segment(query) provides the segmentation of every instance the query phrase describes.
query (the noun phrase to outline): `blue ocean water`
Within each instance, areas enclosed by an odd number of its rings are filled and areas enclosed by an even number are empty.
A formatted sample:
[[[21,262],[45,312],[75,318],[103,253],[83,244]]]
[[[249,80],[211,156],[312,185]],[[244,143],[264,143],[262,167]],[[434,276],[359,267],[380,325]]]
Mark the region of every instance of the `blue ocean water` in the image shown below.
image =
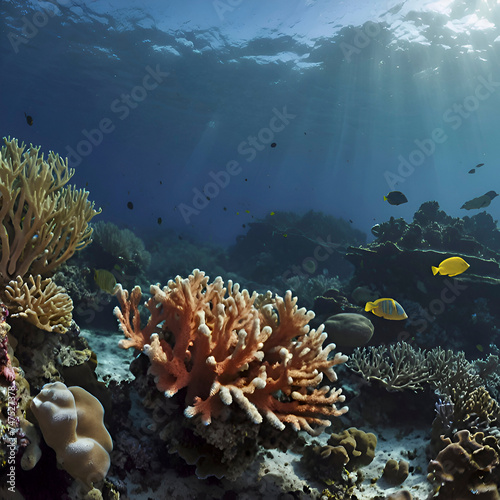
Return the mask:
[[[435,199],[450,216],[466,215],[460,208],[465,201],[500,187],[500,173],[497,156],[500,95],[498,4],[492,1],[469,2],[462,0],[421,1],[235,0],[193,0],[188,2],[119,0],[5,1],[0,5],[0,70],[0,132],[70,157],[76,186],[88,189],[92,200],[103,209],[102,218],[154,239],[168,227],[212,243],[230,244],[247,230],[242,226],[279,210],[303,212],[313,209],[352,221],[353,227],[370,234],[370,227],[393,216],[410,220],[422,202]],[[391,189],[404,192],[409,202],[393,207],[382,199]],[[496,200],[486,210],[498,220],[500,202]],[[486,164],[474,174],[467,174],[478,163]],[[34,119],[29,127],[24,113]]]
[[[14,344],[0,327],[0,372],[6,380],[9,341],[29,388],[17,408],[28,408],[29,398],[58,377],[93,390],[96,380],[115,447],[108,478],[123,498],[305,498],[383,499],[391,500],[398,487],[381,479],[387,460],[407,458],[412,468],[404,486],[418,500],[434,497],[457,499],[437,476],[427,482],[428,464],[441,452],[440,432],[451,439],[457,430],[484,430],[488,438],[500,435],[498,282],[500,200],[484,193],[500,192],[500,165],[497,159],[500,99],[500,0],[185,0],[69,0],[23,1],[0,1],[0,137],[10,136],[69,158],[73,181],[103,211],[92,220],[94,242],[53,276],[73,300],[73,319],[66,336],[40,331],[36,337],[18,317],[17,306],[9,303]],[[277,351],[287,371],[291,352],[308,355],[302,332],[326,327],[328,339],[349,355],[350,364],[336,367],[350,413],[336,415],[329,433],[355,426],[379,435],[376,460],[358,476],[346,474],[343,466],[330,467],[329,451],[314,446],[331,444],[326,433],[301,441],[285,432],[247,424],[248,407],[220,409],[233,403],[224,373],[225,392],[216,393],[215,354],[203,358],[194,342],[208,337],[200,307],[185,321],[198,325],[178,365],[197,374],[201,389],[164,387],[153,379],[151,345],[157,337],[144,338],[124,355],[118,343],[128,333],[117,302],[127,318],[126,292],[113,296],[117,280],[127,291],[141,285],[146,302],[150,283],[166,284],[177,275],[199,277],[196,266],[230,290],[234,281],[251,291],[284,294],[289,288],[316,316],[282,347],[263,359],[264,345],[230,374],[238,380],[248,377],[251,395],[269,381],[250,377],[257,360],[275,368]],[[26,498],[83,498],[69,488],[70,476],[57,468],[45,444],[39,466],[27,470],[15,469],[17,485]],[[394,359],[398,351],[412,361],[417,381],[395,380],[358,368],[357,345]],[[498,442],[494,458],[467,487],[472,496],[485,485],[496,491],[500,475]],[[229,359],[260,325],[237,331],[231,320],[222,358]],[[164,350],[181,345],[180,334],[163,319],[153,326]],[[217,396],[213,422],[201,428],[191,404]],[[255,303],[272,321],[275,332],[287,321],[282,309],[260,297]],[[218,313],[218,325],[236,311],[213,298],[202,314]],[[300,393],[279,389],[271,395],[282,404],[301,399]],[[313,382],[323,383],[315,361],[294,371],[315,370]],[[429,360],[437,351],[445,361],[436,369]],[[70,353],[87,372],[71,371]],[[483,204],[466,211],[463,204],[479,197]],[[151,298],[149,312],[169,312]],[[478,216],[462,220],[446,218],[431,201],[452,217]],[[403,192],[390,203],[383,197],[394,191]],[[0,447],[0,475],[7,472]],[[198,302],[211,295],[198,289]],[[100,485],[107,499],[111,485]],[[2,304],[1,325],[9,308]],[[298,390],[315,390],[304,382]],[[37,231],[24,249],[40,237]]]

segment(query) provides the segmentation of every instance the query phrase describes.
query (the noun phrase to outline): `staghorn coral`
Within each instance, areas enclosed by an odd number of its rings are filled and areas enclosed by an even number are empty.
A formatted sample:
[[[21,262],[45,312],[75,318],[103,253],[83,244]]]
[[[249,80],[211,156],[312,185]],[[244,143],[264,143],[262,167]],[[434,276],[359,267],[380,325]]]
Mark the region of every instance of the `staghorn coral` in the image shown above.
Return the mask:
[[[346,361],[346,357],[339,353],[329,360],[329,355],[335,347],[334,343],[322,348],[326,336],[322,326],[312,331],[307,324],[314,316],[313,312],[298,308],[289,291],[284,298],[275,295],[271,302],[258,309],[253,305],[258,294],[250,295],[247,290],[240,291],[239,285],[229,281],[226,289],[220,276],[209,284],[205,274],[196,269],[186,280],[178,276],[162,289],[156,285],[151,286],[151,297],[145,304],[151,315],[146,326],[141,329],[138,306],[142,295],[139,287],[135,287],[130,294],[119,285],[116,292],[121,308],[115,307],[115,314],[127,339],[120,341],[121,348],[133,347],[143,351],[150,359],[149,371],[155,378],[156,387],[169,398],[185,388],[185,414],[189,419],[199,414],[206,425],[219,416],[235,401],[253,423],[260,424],[264,418],[281,431],[287,423],[297,430],[304,430],[315,436],[330,424],[329,417],[341,415],[347,411],[346,406],[337,410],[336,403],[345,401],[340,389],[336,390],[326,386],[319,387],[325,374],[332,383],[337,379],[333,366]]]
[[[42,279],[40,275],[35,276],[28,276],[29,284],[19,275],[15,280],[11,280],[5,288],[5,294],[6,300],[12,312],[12,317],[22,317],[38,328],[51,332],[60,333],[65,333],[70,326],[72,321],[72,317],[73,303],[71,298],[62,287],[56,285],[51,278]]]
[[[87,223],[99,212],[94,209],[94,204],[88,201],[88,191],[78,190],[73,186],[66,186],[74,173],[68,166],[68,161],[51,151],[46,161],[39,153],[39,148],[30,145],[27,151],[24,143],[19,145],[17,139],[4,139],[5,144],[0,151],[0,280],[5,283],[19,276],[24,276],[29,273],[46,275],[72,256],[76,250],[80,250],[90,243],[92,230]]]
[[[431,384],[441,396],[447,396],[455,406],[455,412],[464,412],[464,406],[470,398],[473,391],[481,385],[480,377],[475,373],[473,364],[467,361],[462,351],[456,353],[451,350],[445,350],[439,347],[429,350],[416,349],[410,344],[403,341],[389,346],[389,350],[385,345],[376,347],[372,346],[355,350],[349,360],[347,366],[366,380],[377,380],[389,391],[409,389],[414,391],[423,389],[425,384]]]
[[[351,357],[347,366],[367,380],[378,380],[387,390],[394,391],[408,389],[415,391],[423,389],[423,385],[437,378],[437,374],[433,372],[424,351],[419,348],[415,349],[409,344],[405,342],[399,342],[394,345],[390,345],[388,350],[386,346],[371,347],[355,350]]]

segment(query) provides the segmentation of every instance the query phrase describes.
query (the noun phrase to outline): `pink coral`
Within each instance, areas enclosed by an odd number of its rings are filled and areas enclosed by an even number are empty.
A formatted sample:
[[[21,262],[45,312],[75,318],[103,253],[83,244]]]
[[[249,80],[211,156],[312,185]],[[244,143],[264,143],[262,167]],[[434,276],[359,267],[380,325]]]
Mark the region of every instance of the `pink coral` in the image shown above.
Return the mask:
[[[14,382],[16,377],[16,373],[11,363],[10,357],[8,353],[9,345],[9,340],[7,334],[10,328],[10,326],[5,322],[8,315],[8,310],[4,304],[0,303],[0,376],[3,376],[8,383]]]
[[[130,294],[119,285],[116,292],[121,308],[114,308],[120,327],[127,338],[119,342],[122,348],[133,347],[142,351],[149,357],[151,364],[149,371],[155,378],[156,387],[170,397],[186,387],[186,417],[193,417],[199,414],[205,424],[221,414],[224,408],[236,402],[254,423],[261,423],[264,417],[279,429],[284,429],[286,423],[315,435],[330,424],[328,417],[341,415],[347,411],[346,406],[337,410],[336,403],[345,401],[340,389],[336,390],[326,386],[319,387],[325,374],[332,383],[337,379],[333,366],[346,361],[347,357],[339,353],[330,359],[329,355],[335,348],[334,344],[322,346],[327,336],[322,327],[311,331],[307,323],[314,317],[314,313],[297,307],[297,300],[288,291],[284,298],[268,296],[260,307],[256,307],[257,294],[250,295],[247,290],[240,291],[239,285],[229,281],[226,289],[220,276],[210,283],[203,272],[196,270],[186,280],[178,276],[163,289],[156,285],[151,286],[151,297],[145,304],[151,315],[146,326],[141,329],[138,306],[141,299],[141,290],[136,286]]]

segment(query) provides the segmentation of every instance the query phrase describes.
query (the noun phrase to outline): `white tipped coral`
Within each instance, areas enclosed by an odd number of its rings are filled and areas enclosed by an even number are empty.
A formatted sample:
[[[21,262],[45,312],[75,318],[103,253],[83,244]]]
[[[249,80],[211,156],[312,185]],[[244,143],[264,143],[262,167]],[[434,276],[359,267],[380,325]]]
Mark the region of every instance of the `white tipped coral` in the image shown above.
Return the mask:
[[[330,344],[323,348],[326,337],[322,326],[315,330],[310,329],[308,322],[314,317],[314,313],[297,307],[297,299],[288,291],[284,297],[267,295],[256,308],[257,294],[251,294],[229,281],[226,291],[220,276],[210,283],[204,273],[196,269],[186,280],[178,276],[165,287],[151,286],[151,299],[145,304],[151,315],[146,327],[140,328],[138,305],[140,301],[140,289],[134,288],[130,298],[127,291],[117,288],[117,295],[121,308],[116,311],[122,330],[128,339],[119,343],[123,347],[134,347],[142,350],[150,359],[149,373],[154,376],[157,388],[170,397],[185,388],[186,405],[185,416],[191,418],[200,415],[202,422],[207,425],[229,408],[241,408],[252,422],[259,424],[265,419],[278,429],[283,429],[288,422],[293,428],[316,434],[329,424],[329,417],[341,415],[348,410],[344,407],[337,410],[336,403],[345,401],[341,391],[322,386],[324,375],[331,381],[336,380],[334,366],[344,362],[347,357],[340,355],[330,356],[335,346]]]

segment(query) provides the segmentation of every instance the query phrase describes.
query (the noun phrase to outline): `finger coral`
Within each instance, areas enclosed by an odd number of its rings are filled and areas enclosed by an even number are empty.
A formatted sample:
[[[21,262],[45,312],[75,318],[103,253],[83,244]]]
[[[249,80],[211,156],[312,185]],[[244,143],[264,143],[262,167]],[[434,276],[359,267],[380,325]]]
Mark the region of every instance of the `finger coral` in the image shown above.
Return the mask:
[[[5,289],[5,295],[9,306],[13,312],[12,317],[22,317],[39,328],[48,331],[58,333],[65,333],[71,324],[72,318],[73,303],[71,298],[62,287],[56,285],[50,278],[42,279],[40,275],[34,277],[30,275],[28,279],[29,283],[23,281],[22,277],[18,276],[16,280],[11,280]]]
[[[51,151],[46,160],[39,152],[39,148],[31,146],[27,149],[24,143],[19,145],[17,139],[4,139],[5,144],[0,151],[0,280],[5,283],[17,277],[29,274],[45,274],[53,270],[73,255],[75,251],[83,248],[90,243],[92,230],[87,223],[99,212],[94,209],[94,204],[88,201],[88,191],[78,190],[73,186],[66,186],[75,171],[68,168],[68,161]]]
[[[332,382],[337,381],[333,366],[347,361],[347,357],[339,353],[330,356],[336,345],[330,344],[323,348],[326,336],[321,325],[317,330],[310,330],[308,324],[315,314],[296,307],[297,300],[288,291],[284,298],[277,295],[259,307],[254,306],[258,294],[252,294],[229,281],[226,289],[220,276],[209,284],[209,278],[202,271],[196,270],[185,280],[178,276],[164,287],[152,284],[150,291],[152,296],[145,304],[151,315],[145,327],[141,328],[138,307],[142,296],[140,287],[135,287],[130,294],[119,285],[115,292],[121,306],[114,309],[125,337],[119,344],[123,348],[133,347],[142,351],[150,358],[149,373],[154,376],[157,388],[170,398],[184,388],[186,407],[184,413],[189,418],[199,415],[206,426],[235,402],[253,423],[260,424],[264,418],[281,431],[288,422],[294,429],[317,434],[330,424],[329,417],[342,415],[347,411],[347,407],[337,408],[336,404],[345,400],[341,390],[321,385],[324,374]]]

